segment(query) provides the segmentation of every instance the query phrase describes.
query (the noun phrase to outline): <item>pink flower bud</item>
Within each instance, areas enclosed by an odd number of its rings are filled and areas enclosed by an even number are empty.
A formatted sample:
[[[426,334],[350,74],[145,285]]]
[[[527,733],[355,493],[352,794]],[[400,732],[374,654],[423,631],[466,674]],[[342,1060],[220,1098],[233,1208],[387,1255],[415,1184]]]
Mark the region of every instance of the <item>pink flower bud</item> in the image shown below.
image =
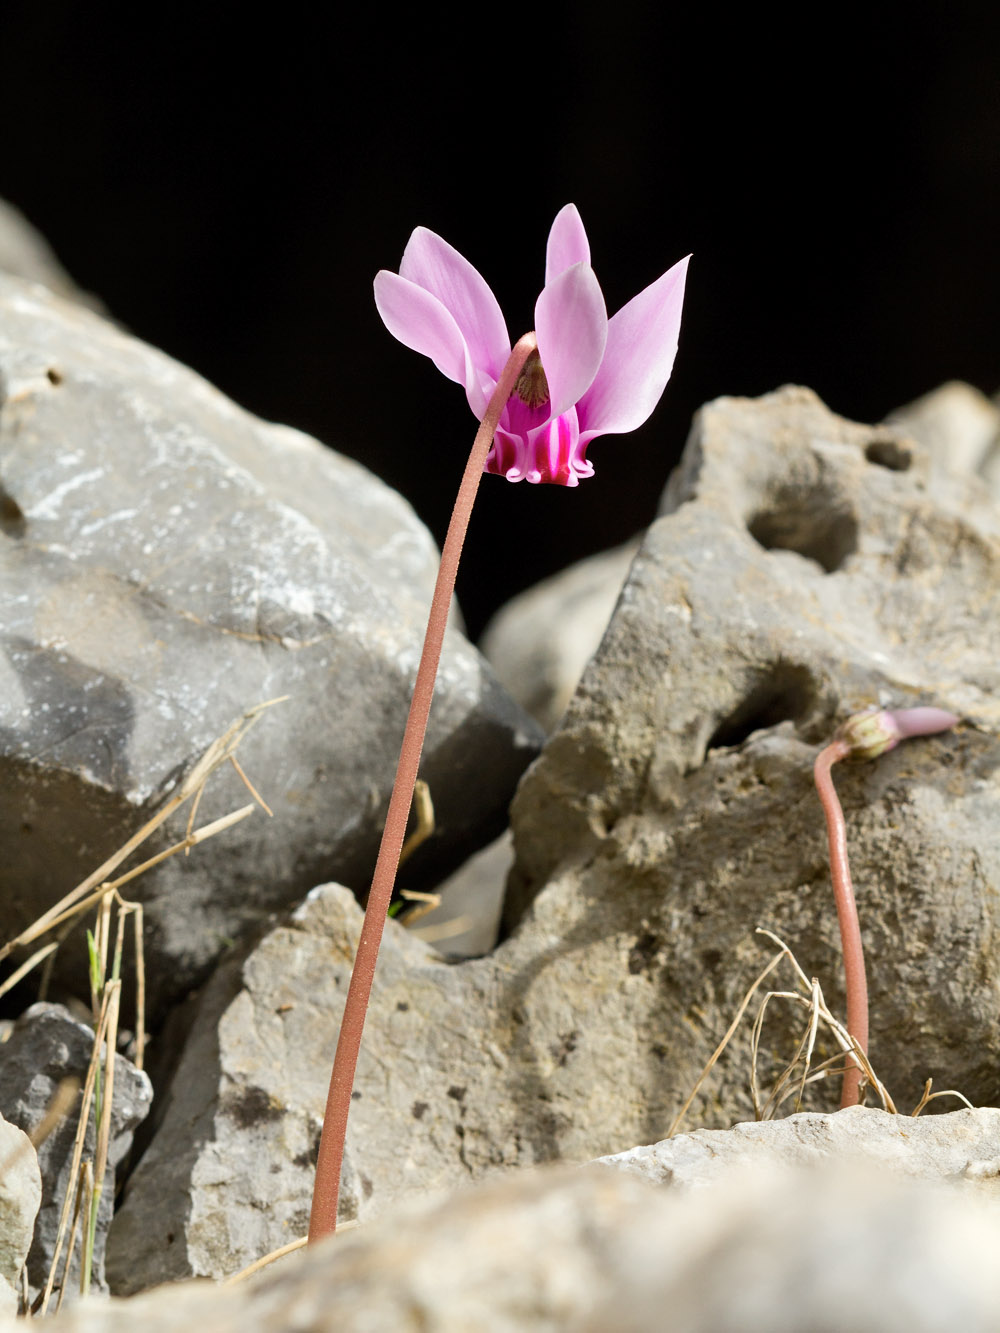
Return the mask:
[[[939,708],[925,706],[906,709],[887,710],[874,707],[854,715],[845,721],[838,730],[837,737],[849,747],[848,758],[859,760],[873,759],[895,747],[900,740],[915,736],[935,734],[949,729],[959,721],[958,715]]]

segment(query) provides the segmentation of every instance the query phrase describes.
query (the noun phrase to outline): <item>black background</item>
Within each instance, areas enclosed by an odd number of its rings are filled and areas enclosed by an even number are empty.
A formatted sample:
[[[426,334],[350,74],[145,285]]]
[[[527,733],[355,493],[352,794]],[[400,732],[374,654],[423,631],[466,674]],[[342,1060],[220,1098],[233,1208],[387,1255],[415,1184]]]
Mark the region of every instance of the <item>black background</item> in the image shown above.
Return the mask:
[[[636,4],[411,10],[400,20],[383,7],[274,6],[253,19],[245,6],[207,5],[195,19],[176,8],[10,0],[0,8],[0,190],[41,228],[73,275],[136,333],[190,364],[255,413],[299,426],[368,465],[408,497],[440,540],[475,425],[461,391],[384,332],[371,302],[371,279],[379,267],[396,268],[411,228],[430,225],[468,256],[496,290],[514,337],[530,326],[551,218],[565,201],[577,202],[590,233],[594,264],[612,312],[689,250],[694,252],[675,377],[651,422],[634,436],[600,438],[589,450],[597,475],[574,491],[484,479],[458,589],[473,634],[510,594],[582,555],[620,541],[647,523],[698,404],[720,394],[760,394],[788,381],[809,384],[839,413],[869,421],[954,376],[992,392],[1000,385],[1000,5],[748,7],[728,19],[715,7]]]

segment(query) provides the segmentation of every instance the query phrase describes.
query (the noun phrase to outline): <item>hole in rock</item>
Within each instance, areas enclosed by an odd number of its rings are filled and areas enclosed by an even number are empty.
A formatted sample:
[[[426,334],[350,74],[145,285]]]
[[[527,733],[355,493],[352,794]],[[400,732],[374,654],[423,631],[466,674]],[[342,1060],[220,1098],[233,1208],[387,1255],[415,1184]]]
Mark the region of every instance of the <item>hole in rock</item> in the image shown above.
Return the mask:
[[[818,497],[807,495],[786,506],[780,504],[753,515],[747,525],[751,536],[766,550],[789,550],[814,561],[827,573],[834,573],[857,548],[857,522],[851,510],[824,508]]]
[[[0,485],[0,531],[13,538],[22,538],[26,529],[26,520],[24,514],[16,500]]]
[[[781,663],[756,685],[734,711],[719,724],[708,743],[708,749],[736,747],[741,744],[754,732],[775,726],[787,720],[797,723],[810,712],[814,704],[815,692],[812,675],[805,667]]]
[[[61,372],[53,366],[47,369],[46,375],[49,381],[53,386],[57,386],[63,383],[63,376]]]
[[[912,452],[906,444],[894,439],[872,440],[865,448],[865,458],[869,462],[895,472],[903,472],[909,469],[913,460]]]

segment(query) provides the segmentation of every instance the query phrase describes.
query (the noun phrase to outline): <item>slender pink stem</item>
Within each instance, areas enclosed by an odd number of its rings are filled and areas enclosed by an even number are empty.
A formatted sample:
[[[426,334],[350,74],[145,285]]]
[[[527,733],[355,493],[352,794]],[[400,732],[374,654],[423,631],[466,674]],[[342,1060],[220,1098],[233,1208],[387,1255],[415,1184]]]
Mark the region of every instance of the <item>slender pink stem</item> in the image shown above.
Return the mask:
[[[828,836],[832,880],[842,941],[847,1003],[847,1030],[866,1054],[868,1045],[868,995],[862,939],[848,860],[845,821],[831,776],[832,765],[850,754],[850,745],[842,739],[835,739],[818,754],[814,767],[814,778],[825,816]],[[842,1079],[841,1108],[858,1104],[861,1070],[848,1055],[848,1066]]]
[[[534,333],[528,333],[514,346],[476,435],[455,502],[443,548],[422,651],[391,797],[349,986],[333,1066],[318,1157],[309,1231],[310,1242],[335,1231],[346,1130],[357,1062],[376,963],[407,824],[462,547],[487,456],[502,413],[528,357],[538,347]]]

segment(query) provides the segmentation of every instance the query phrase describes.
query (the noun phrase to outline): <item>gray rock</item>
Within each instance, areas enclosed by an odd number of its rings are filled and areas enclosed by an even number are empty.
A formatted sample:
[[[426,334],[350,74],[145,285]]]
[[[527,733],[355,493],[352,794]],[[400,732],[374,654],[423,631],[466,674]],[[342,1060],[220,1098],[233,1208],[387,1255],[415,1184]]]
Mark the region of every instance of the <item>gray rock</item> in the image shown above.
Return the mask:
[[[744,1123],[725,1131],[699,1130],[600,1159],[602,1164],[637,1175],[651,1183],[679,1188],[699,1188],[745,1168],[811,1167],[824,1163],[853,1163],[860,1169],[879,1168],[919,1180],[957,1183],[1000,1204],[1000,1109],[991,1107],[954,1111],[946,1114],[916,1117],[891,1115],[879,1109],[857,1106],[829,1115],[802,1112],[782,1120]]]
[[[582,560],[512,599],[490,620],[479,646],[512,696],[548,731],[557,725],[589,660],[601,641],[639,543],[635,542]]]
[[[35,1130],[43,1119],[63,1079],[76,1076],[82,1086],[93,1048],[94,1032],[87,1024],[77,1021],[63,1006],[43,1003],[30,1007],[15,1025],[7,1042],[0,1046],[0,1111],[8,1121],[27,1132]],[[116,1170],[130,1151],[135,1129],[147,1115],[153,1098],[149,1078],[120,1055],[116,1055],[108,1167],[98,1211],[91,1285],[95,1291],[107,1291],[104,1275],[104,1246],[114,1206]],[[28,1264],[29,1281],[35,1292],[45,1287],[57,1237],[60,1214],[67,1189],[74,1188],[69,1176],[81,1093],[71,1110],[39,1147],[38,1158],[42,1181],[42,1192]],[[78,1246],[71,1263],[67,1297],[79,1290],[80,1251]],[[84,1148],[85,1158],[93,1161],[96,1145],[96,1126],[92,1110]]]
[[[409,702],[437,560],[433,542],[405,502],[362,468],[297,432],[255,420],[190,371],[75,306],[0,274],[0,841],[5,850],[0,880],[7,930],[12,933],[92,870],[138,826],[191,762],[249,706],[277,696],[291,696],[250,734],[239,757],[274,809],[163,865],[131,886],[147,902],[147,965],[156,1009],[204,974],[224,946],[331,874],[363,889],[370,874]],[[412,884],[423,888],[502,829],[513,784],[537,748],[540,735],[461,634],[448,634],[422,770],[433,792],[438,829],[406,868]],[[228,769],[213,781],[199,810],[204,822],[246,803],[246,790]],[[153,852],[180,835],[173,829],[152,842]]]
[[[996,466],[993,461],[1000,448],[1000,408],[985,395],[971,385],[958,381],[952,381],[891,413],[887,419],[887,425],[909,435],[923,446],[940,465],[952,471],[985,475]]]
[[[513,859],[512,839],[508,829],[500,837],[472,857],[435,889],[441,898],[441,904],[419,918],[410,928],[417,937],[433,944],[441,954],[449,958],[475,957],[489,953],[496,945],[502,911],[506,881]]]
[[[1000,963],[1000,836],[995,819],[1000,645],[995,507],[973,482],[938,480],[912,440],[838,420],[808,391],[789,390],[759,401],[723,400],[703,411],[672,493],[673,511],[653,526],[633,566],[612,622],[561,726],[523,780],[515,802],[515,932],[488,957],[449,966],[393,923],[387,931],[367,1027],[349,1139],[345,1215],[373,1216],[400,1197],[559,1158],[578,1161],[664,1136],[766,956],[754,927],[775,928],[840,1008],[840,951],[823,823],[810,772],[817,748],[842,717],[872,702],[937,702],[978,720],[950,735],[908,742],[876,763],[845,767],[839,775],[872,985],[872,1061],[903,1110],[918,1102],[926,1077],[984,1103],[1000,1095],[1000,1020],[993,981]],[[112,1241],[138,1284],[168,1275],[133,1251],[161,1229],[185,1237],[180,1272],[223,1274],[305,1226],[308,1151],[318,1124],[360,914],[343,890],[327,887],[208,990],[193,1055],[178,1077],[205,1128],[185,1144],[192,1108],[170,1115],[134,1179]],[[731,1044],[705,1085],[688,1122],[722,1127],[752,1117],[746,1035]],[[773,1006],[763,1062],[790,1056],[803,1028],[799,1012]],[[838,1097],[835,1080],[809,1088],[807,1104],[829,1109]],[[226,1107],[246,1101],[263,1112],[245,1133]],[[269,1192],[253,1163],[265,1160],[275,1180]],[[820,1033],[816,1061],[835,1053]],[[246,1162],[230,1180],[221,1163]]]
[[[64,298],[82,303],[99,310],[101,303],[90,294],[81,291],[59,261],[49,243],[18,208],[0,198],[0,270],[19,278],[43,285]]]
[[[934,1333],[953,1326],[967,1333],[993,1333],[1000,1301],[998,1205],[959,1189],[902,1179],[872,1168],[839,1162],[821,1170],[735,1171],[694,1193],[658,1189],[621,1171],[604,1170],[535,1172],[476,1189],[317,1245],[242,1286],[218,1288],[196,1282],[170,1286],[132,1300],[83,1304],[51,1320],[52,1333],[178,1332],[193,1326],[206,1333],[307,1328],[318,1333],[415,1333],[419,1330],[548,1333],[558,1329],[634,1333],[789,1333]],[[15,1333],[16,1325],[6,1321],[0,1333]]]
[[[18,1310],[21,1274],[32,1242],[35,1220],[42,1197],[42,1185],[37,1156],[28,1137],[21,1129],[0,1117],[0,1315],[14,1315]]]
[[[998,1100],[1000,1025],[992,981],[1000,961],[1000,848],[995,819],[1000,643],[998,510],[982,483],[937,471],[915,441],[888,428],[854,425],[834,416],[808,390],[788,389],[759,400],[722,399],[702,410],[665,501],[666,515],[651,528],[630,573],[614,617],[561,725],[523,781],[511,810],[517,858],[508,891],[508,926],[572,942],[608,992],[642,979],[628,1006],[604,999],[601,1011],[628,1025],[644,1076],[624,1075],[653,1120],[666,1125],[730,1021],[761,959],[755,926],[776,929],[840,1009],[840,950],[829,881],[828,851],[810,772],[816,750],[844,717],[871,704],[940,703],[975,723],[943,737],[909,742],[877,762],[838,770],[871,982],[873,1062],[901,1106],[914,1105],[925,1076],[983,1103]],[[695,1114],[715,1126],[747,1118],[745,1046],[724,1055]],[[792,1035],[776,1010],[774,1043],[785,1050]],[[597,1039],[589,1023],[579,1040],[582,1059]],[[578,985],[575,1001],[583,1013],[598,1006]]]

